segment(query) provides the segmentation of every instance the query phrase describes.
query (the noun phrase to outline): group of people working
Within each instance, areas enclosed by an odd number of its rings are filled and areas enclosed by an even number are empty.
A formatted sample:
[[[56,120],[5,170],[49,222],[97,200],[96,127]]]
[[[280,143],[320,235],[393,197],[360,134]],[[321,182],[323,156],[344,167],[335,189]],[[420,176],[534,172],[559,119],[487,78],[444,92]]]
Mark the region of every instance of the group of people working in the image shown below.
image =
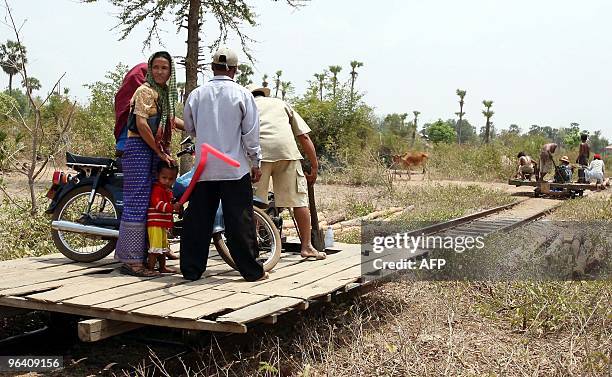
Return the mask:
[[[268,274],[257,260],[258,249],[253,210],[253,186],[258,197],[266,203],[270,178],[274,186],[276,205],[294,209],[302,246],[301,255],[306,258],[325,259],[326,255],[312,247],[307,190],[307,185],[316,182],[318,166],[315,148],[308,134],[311,130],[296,111],[282,100],[270,97],[270,89],[258,86],[242,87],[233,80],[237,70],[238,58],[235,52],[223,45],[214,55],[211,65],[214,77],[191,92],[186,100],[182,119],[176,116],[177,93],[174,62],[167,52],[155,52],[146,64],[140,64],[129,71],[115,99],[117,152],[124,174],[124,206],[115,256],[122,263],[121,272],[138,276],[155,276],[165,272],[177,272],[165,266],[165,259],[178,258],[168,249],[167,230],[172,227],[172,214],[183,211],[171,194],[178,170],[169,148],[173,128],[179,128],[195,138],[197,146],[205,142],[241,164],[233,167],[214,157],[210,157],[191,194],[180,244],[180,268],[184,279],[197,280],[205,272],[215,216],[220,202],[223,207],[226,235],[230,252],[238,270],[245,280],[254,281],[267,278]],[[310,162],[311,172],[303,172],[301,164],[302,157],[296,142],[296,137]],[[200,150],[196,147],[196,162],[200,159]],[[159,262],[159,271],[154,270]]]
[[[517,156],[518,160],[517,178],[528,179],[535,175],[537,180],[543,181],[546,175],[552,171],[555,172],[554,181],[558,183],[567,183],[572,181],[573,168],[570,163],[569,157],[564,155],[559,160],[559,165],[554,169],[555,165],[553,155],[559,146],[555,143],[548,143],[542,147],[539,158],[539,163],[521,151]],[[590,147],[588,143],[588,135],[582,134],[579,149],[579,153],[576,162],[584,171],[584,177],[579,177],[579,183],[588,183],[595,181],[598,187],[604,188],[605,178],[605,166],[600,154],[594,154],[593,159],[589,164],[590,154]]]

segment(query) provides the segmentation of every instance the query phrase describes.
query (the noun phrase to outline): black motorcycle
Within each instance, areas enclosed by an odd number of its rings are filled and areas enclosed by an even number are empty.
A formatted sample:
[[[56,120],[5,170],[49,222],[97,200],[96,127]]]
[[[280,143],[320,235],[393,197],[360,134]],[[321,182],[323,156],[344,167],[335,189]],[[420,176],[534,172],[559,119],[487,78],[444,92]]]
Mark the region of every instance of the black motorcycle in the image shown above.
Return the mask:
[[[51,229],[53,241],[61,253],[70,259],[80,262],[91,262],[104,258],[114,250],[119,234],[119,227],[123,206],[123,176],[118,161],[110,158],[80,156],[66,152],[66,166],[77,172],[74,176],[61,172],[54,172],[52,185],[46,196],[52,200],[46,212],[52,215]],[[280,258],[281,248],[281,238],[278,225],[282,225],[278,218],[273,220],[265,212],[275,213],[274,207],[270,208],[259,200],[254,199],[255,219],[258,239],[260,259],[266,271],[272,270]],[[235,267],[225,241],[222,209],[219,208],[213,232],[213,241],[219,253],[231,266]],[[180,142],[184,148],[176,157],[186,154],[193,154],[194,149],[193,142],[188,138]],[[182,231],[182,220],[177,220],[171,235],[179,238]],[[176,198],[180,197],[181,187],[175,187]]]

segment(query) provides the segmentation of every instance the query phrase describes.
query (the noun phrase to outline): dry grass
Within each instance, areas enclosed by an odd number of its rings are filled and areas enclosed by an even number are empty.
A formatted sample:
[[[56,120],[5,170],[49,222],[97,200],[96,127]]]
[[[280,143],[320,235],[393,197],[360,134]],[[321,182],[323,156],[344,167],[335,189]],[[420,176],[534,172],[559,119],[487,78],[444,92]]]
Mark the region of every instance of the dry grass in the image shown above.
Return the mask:
[[[518,300],[528,287],[510,284],[460,283],[437,283],[396,281],[384,284],[369,295],[336,304],[319,313],[310,311],[295,322],[260,331],[244,345],[228,344],[214,339],[199,355],[199,359],[161,375],[204,376],[409,376],[603,376],[608,372],[612,342],[611,314],[608,305],[611,295],[606,286],[576,283],[550,284],[549,289],[568,289],[580,292],[581,296],[594,300],[593,305],[582,310],[566,310],[565,326],[545,331],[534,321],[527,330],[517,330],[509,321],[513,311],[503,306],[496,311],[483,309],[483,304],[495,300],[502,302],[510,298]]]

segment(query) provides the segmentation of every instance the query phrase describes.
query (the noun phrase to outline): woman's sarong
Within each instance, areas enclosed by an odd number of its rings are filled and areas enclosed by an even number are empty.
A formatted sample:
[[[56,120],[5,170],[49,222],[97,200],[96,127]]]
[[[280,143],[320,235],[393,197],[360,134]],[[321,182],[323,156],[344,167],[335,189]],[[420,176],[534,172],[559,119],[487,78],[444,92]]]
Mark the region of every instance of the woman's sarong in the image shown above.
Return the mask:
[[[146,222],[152,184],[155,177],[154,171],[159,159],[145,142],[139,137],[129,137],[126,142],[122,161],[122,165],[124,177],[123,186],[123,209],[115,254],[115,258],[125,263],[139,263],[145,260],[148,247]]]

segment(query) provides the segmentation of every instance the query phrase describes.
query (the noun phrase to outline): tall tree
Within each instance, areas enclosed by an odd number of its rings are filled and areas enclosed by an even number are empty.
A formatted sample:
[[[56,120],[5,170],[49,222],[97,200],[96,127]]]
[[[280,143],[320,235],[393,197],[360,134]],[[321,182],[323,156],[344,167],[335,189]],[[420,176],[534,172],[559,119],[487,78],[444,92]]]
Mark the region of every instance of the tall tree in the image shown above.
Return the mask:
[[[485,131],[484,140],[485,138],[485,143],[488,144],[490,140],[491,123],[490,119],[494,116],[494,112],[490,110],[494,102],[490,100],[483,100],[482,104],[486,107],[485,108],[482,112],[486,119]]]
[[[0,65],[5,73],[9,76],[9,93],[12,93],[12,80],[13,76],[20,72],[23,65],[27,64],[26,49],[21,43],[10,40],[8,40],[5,44],[0,45]]]
[[[400,114],[401,123],[401,127],[402,129],[405,128],[405,121],[407,118],[408,114],[407,113],[404,113]]]
[[[185,65],[185,99],[197,85],[197,73],[209,59],[202,55],[200,48],[200,35],[201,27],[208,18],[212,17],[217,23],[219,34],[209,45],[211,50],[216,49],[221,43],[226,41],[231,32],[238,36],[243,51],[252,62],[252,56],[249,51],[248,45],[252,40],[241,30],[244,24],[251,26],[256,26],[253,2],[247,0],[215,1],[193,0],[107,0],[113,5],[120,8],[118,17],[119,23],[116,27],[121,29],[121,40],[125,39],[134,29],[139,24],[149,22],[143,48],[149,47],[154,37],[161,42],[159,34],[159,23],[172,16],[178,29],[187,28],[187,50],[184,59],[178,63]],[[181,174],[190,169],[190,156],[186,155],[181,160]],[[293,7],[297,7],[310,0],[284,0],[287,4]],[[88,3],[92,3],[99,0],[82,0]]]
[[[353,101],[354,97],[354,86],[358,73],[356,72],[356,68],[362,67],[364,65],[362,62],[356,61],[351,61],[350,65],[351,67],[351,74],[350,72],[351,78],[351,102]]]
[[[254,74],[254,72],[250,65],[246,64],[239,64],[238,69],[238,73],[236,81],[239,85],[245,86],[253,83],[251,79],[250,80],[250,76]]]
[[[267,80],[269,76],[267,75],[269,74],[264,74],[262,78],[262,86],[265,88],[267,88],[269,84],[269,82]]]
[[[319,74],[314,74],[314,76],[318,82],[319,86],[319,95],[320,101],[323,101],[323,92],[326,76],[327,78],[327,74],[325,70],[323,73]]]
[[[413,126],[414,126],[411,139],[411,145],[413,146],[415,142],[416,137],[416,133],[418,125],[418,117],[420,114],[420,112],[418,111],[413,111],[414,117]]]
[[[464,102],[464,98],[466,94],[465,90],[458,89],[457,88],[456,93],[459,97],[460,111],[456,113],[455,113],[459,118],[459,123],[457,128],[458,130],[457,136],[458,138],[458,144],[461,144],[461,129],[463,117],[465,114],[463,111]]]
[[[291,81],[281,82],[281,88],[282,100],[285,100],[287,93],[291,90],[292,86]]]
[[[278,97],[278,92],[280,88],[281,84],[281,80],[280,78],[282,75],[282,70],[278,70],[277,72],[276,70],[275,83],[275,97]]]
[[[329,70],[332,74],[332,96],[335,97],[336,95],[337,83],[338,79],[337,77],[342,68],[341,66],[329,66]]]

